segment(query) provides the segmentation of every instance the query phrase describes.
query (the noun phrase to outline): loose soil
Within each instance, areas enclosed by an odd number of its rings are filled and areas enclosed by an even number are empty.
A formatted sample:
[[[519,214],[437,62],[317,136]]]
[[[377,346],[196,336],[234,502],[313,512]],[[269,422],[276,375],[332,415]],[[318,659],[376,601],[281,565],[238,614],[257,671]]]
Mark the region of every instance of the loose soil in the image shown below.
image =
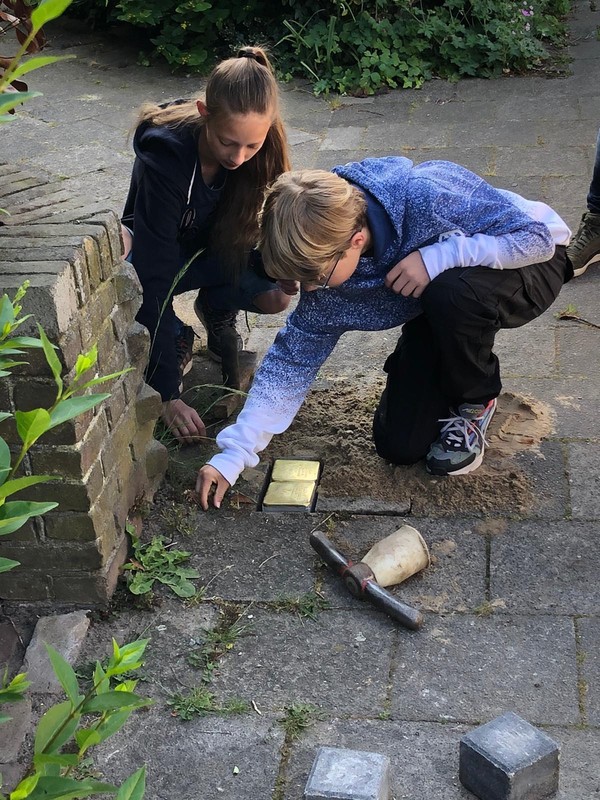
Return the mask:
[[[446,514],[454,512],[490,511],[522,514],[533,504],[532,480],[517,464],[515,456],[523,450],[537,450],[542,439],[553,430],[552,414],[548,406],[534,399],[510,393],[500,395],[497,411],[488,432],[489,445],[483,465],[472,474],[453,478],[433,478],[426,473],[422,462],[408,467],[389,465],[377,455],[372,441],[371,430],[373,413],[384,385],[382,381],[363,390],[344,384],[327,382],[326,388],[312,391],[289,430],[273,440],[263,457],[315,456],[324,464],[319,490],[320,497],[337,498],[367,498],[395,503],[410,502],[412,514]]]

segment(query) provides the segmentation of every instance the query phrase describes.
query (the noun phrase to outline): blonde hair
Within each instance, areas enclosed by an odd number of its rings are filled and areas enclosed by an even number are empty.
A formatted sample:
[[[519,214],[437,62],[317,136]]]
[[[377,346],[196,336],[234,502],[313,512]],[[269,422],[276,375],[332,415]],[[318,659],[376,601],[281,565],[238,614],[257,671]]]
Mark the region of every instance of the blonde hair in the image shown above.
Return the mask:
[[[302,282],[315,282],[335,259],[341,257],[348,248],[353,235],[366,224],[366,201],[361,191],[339,176],[323,170],[300,170],[283,174],[268,188],[260,217],[260,229],[259,244],[266,272],[274,279],[293,279]]]
[[[235,115],[270,114],[272,122],[263,146],[253,157],[228,175],[224,190],[220,198],[211,234],[211,243],[224,265],[235,273],[246,263],[250,250],[255,246],[258,234],[257,216],[266,186],[283,172],[290,169],[289,153],[280,110],[279,90],[273,70],[264,48],[247,46],[240,49],[235,57],[222,61],[213,69],[208,78],[205,93],[192,99],[163,106],[156,104],[146,104],[141,108],[138,125],[145,122],[155,125],[200,127],[207,121],[199,115],[196,104],[199,98],[206,103],[208,118],[217,121]]]

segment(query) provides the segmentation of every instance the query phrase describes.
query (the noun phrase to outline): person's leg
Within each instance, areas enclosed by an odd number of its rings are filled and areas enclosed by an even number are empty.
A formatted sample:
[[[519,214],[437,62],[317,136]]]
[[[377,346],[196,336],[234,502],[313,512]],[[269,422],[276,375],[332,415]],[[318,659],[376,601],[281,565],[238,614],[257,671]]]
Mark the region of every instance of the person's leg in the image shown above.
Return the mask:
[[[594,168],[587,198],[588,211],[583,214],[578,230],[567,249],[568,256],[573,266],[575,276],[582,275],[590,265],[600,261],[600,130],[599,130],[596,148]]]
[[[195,312],[207,331],[207,351],[215,361],[221,361],[220,344],[220,334],[226,328],[235,328],[237,314],[239,310],[271,314],[285,310],[291,298],[280,290],[274,282],[269,280],[261,269],[260,255],[253,250],[248,266],[242,273],[237,281],[227,281],[224,277],[223,270],[216,256],[208,252],[203,253],[192,264],[175,289],[175,294],[197,289],[201,289],[194,304]],[[243,342],[238,333],[238,347],[242,350]]]
[[[441,392],[439,380],[440,376],[440,355],[436,340],[427,318],[423,314],[404,324],[395,351],[388,356],[384,366],[387,377],[386,386],[374,415],[373,426],[373,438],[377,452],[382,458],[395,464],[411,464],[424,457],[439,431],[439,418],[447,411],[449,400]]]
[[[440,353],[440,393],[449,399],[451,414],[445,418],[439,438],[433,443],[426,460],[427,469],[435,475],[465,474],[480,466],[485,447],[485,433],[495,409],[495,400],[501,389],[499,362],[493,351],[496,332],[502,328],[520,327],[536,318],[550,306],[571,274],[564,247],[558,247],[551,261],[514,270],[499,271],[481,267],[449,270],[436,278],[421,295],[424,313],[429,322]]]

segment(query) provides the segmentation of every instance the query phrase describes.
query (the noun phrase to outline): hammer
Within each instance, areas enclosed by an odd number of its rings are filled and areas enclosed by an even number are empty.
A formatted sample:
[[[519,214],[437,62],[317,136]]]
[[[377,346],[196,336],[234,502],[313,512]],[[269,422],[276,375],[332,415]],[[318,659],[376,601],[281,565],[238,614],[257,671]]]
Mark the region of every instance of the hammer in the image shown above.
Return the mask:
[[[315,531],[310,534],[309,543],[326,564],[342,577],[349,591],[357,598],[367,601],[406,627],[412,630],[417,630],[422,626],[423,616],[420,611],[398,600],[386,590],[379,585],[371,568],[364,562],[354,563],[336,549],[322,531]]]

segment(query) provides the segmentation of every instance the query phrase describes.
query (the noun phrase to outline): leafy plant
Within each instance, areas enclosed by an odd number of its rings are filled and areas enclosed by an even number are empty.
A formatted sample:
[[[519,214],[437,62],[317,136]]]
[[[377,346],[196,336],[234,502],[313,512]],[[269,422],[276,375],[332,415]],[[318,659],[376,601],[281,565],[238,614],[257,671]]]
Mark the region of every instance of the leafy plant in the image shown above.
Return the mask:
[[[187,695],[180,693],[175,694],[166,702],[171,706],[173,715],[187,721],[196,716],[205,716],[209,714],[225,715],[232,714],[239,714],[247,712],[249,707],[245,701],[238,698],[233,698],[221,705],[216,703],[214,694],[201,687],[194,687]]]
[[[329,607],[329,603],[317,592],[312,591],[300,596],[282,598],[272,603],[275,610],[292,612],[303,618],[316,619],[319,613]]]
[[[119,731],[134,710],[148,705],[151,701],[135,694],[136,680],[122,680],[123,674],[139,667],[148,640],[138,640],[120,647],[113,639],[113,652],[106,665],[96,663],[92,685],[82,694],[75,672],[69,663],[52,646],[46,646],[54,672],[67,696],[66,700],[50,707],[41,718],[35,734],[32,765],[27,775],[7,797],[0,793],[0,800],[69,800],[73,798],[86,798],[94,794],[112,794],[116,800],[142,800],[145,788],[145,767],[138,770],[119,787],[99,781],[84,770],[78,778],[78,768],[82,767],[90,748],[103,742]],[[24,675],[19,675],[0,690],[0,703],[11,702],[22,699],[27,683]]]
[[[191,557],[189,552],[174,549],[162,536],[156,536],[148,543],[142,543],[133,526],[128,525],[127,530],[132,540],[133,558],[122,567],[129,573],[128,587],[131,594],[142,595],[151,592],[155,580],[167,586],[179,597],[187,598],[197,594],[194,584],[188,579],[200,577],[196,569],[180,566]]]
[[[311,726],[320,717],[320,713],[318,709],[312,705],[303,703],[297,703],[285,708],[284,717],[279,720],[282,725],[286,735],[286,739],[290,741],[298,738],[303,730]]]
[[[45,41],[42,31],[44,25],[61,15],[73,0],[43,0],[34,9],[21,0],[3,0],[0,4],[0,33],[5,33],[9,30],[15,30],[20,45],[14,57],[0,57],[0,124],[12,120],[11,114],[17,106],[35,97],[40,96],[40,92],[27,90],[27,85],[20,79],[27,73],[53,63],[75,57],[70,55],[58,56],[35,56],[23,62],[25,54],[39,52]]]
[[[74,378],[67,388],[61,376],[62,368],[54,347],[48,339],[42,327],[38,324],[39,338],[16,335],[17,330],[31,315],[21,316],[22,308],[21,302],[26,294],[29,282],[25,282],[17,291],[12,301],[6,293],[0,301],[0,379],[9,376],[14,368],[27,362],[18,359],[29,349],[41,348],[52,373],[57,389],[55,402],[48,409],[38,408],[28,411],[0,412],[0,422],[14,417],[17,432],[21,442],[20,449],[13,462],[13,455],[5,439],[0,436],[0,535],[7,535],[19,529],[32,517],[44,514],[58,506],[57,502],[38,502],[6,499],[34,485],[59,479],[49,475],[18,475],[25,456],[34,444],[48,431],[90,410],[111,395],[107,394],[83,394],[88,389],[118,377],[128,370],[100,377],[87,378],[88,373],[97,365],[97,347],[92,347],[88,352],[78,356],[74,370]],[[0,557],[0,574],[19,565],[17,561]]]
[[[219,661],[224,654],[232,649],[240,636],[247,632],[249,625],[240,623],[239,617],[231,624],[226,623],[222,626],[207,632],[203,643],[200,648],[192,650],[187,657],[188,663],[198,669],[202,669],[202,683],[210,683]]]

